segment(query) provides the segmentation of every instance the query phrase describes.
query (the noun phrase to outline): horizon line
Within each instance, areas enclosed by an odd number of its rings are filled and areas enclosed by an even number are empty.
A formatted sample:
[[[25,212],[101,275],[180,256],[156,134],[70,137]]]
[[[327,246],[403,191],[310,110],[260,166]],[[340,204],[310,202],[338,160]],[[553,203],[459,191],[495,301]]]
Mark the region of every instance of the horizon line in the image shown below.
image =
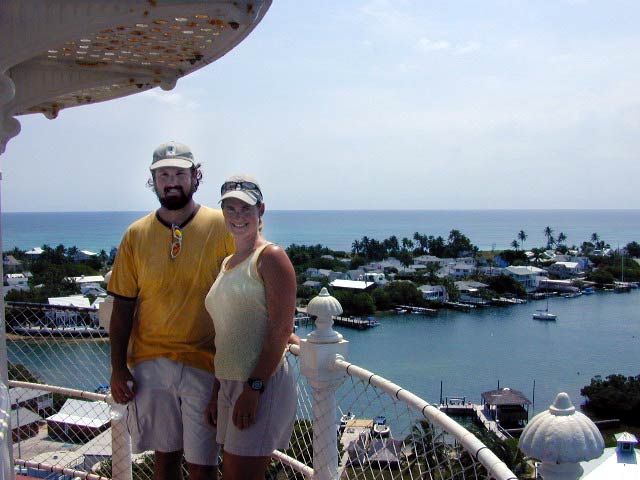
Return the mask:
[[[640,211],[640,208],[435,208],[431,209],[409,208],[400,209],[396,208],[380,209],[268,209],[267,212],[374,212],[450,212],[454,211],[467,212],[496,212],[503,211],[514,212],[518,211],[535,212],[585,212],[590,211],[609,212],[635,212]],[[51,214],[74,213],[150,213],[157,209],[151,210],[88,210],[32,211],[2,211],[1,214]]]

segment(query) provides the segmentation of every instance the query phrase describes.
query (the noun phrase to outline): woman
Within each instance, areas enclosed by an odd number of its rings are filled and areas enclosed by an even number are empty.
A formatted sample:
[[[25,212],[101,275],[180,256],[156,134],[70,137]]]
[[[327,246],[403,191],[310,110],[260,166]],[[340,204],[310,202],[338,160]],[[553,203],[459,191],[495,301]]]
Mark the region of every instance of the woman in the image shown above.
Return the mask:
[[[265,208],[260,187],[253,178],[246,176],[232,176],[221,187],[221,204],[227,228],[234,237],[236,252],[223,261],[220,273],[204,301],[214,323],[216,352],[215,359],[216,383],[207,414],[208,420],[217,426],[217,442],[224,445],[223,468],[223,480],[263,479],[273,449],[287,449],[295,418],[296,402],[295,381],[284,354],[293,329],[296,289],[295,271],[283,248],[266,241],[261,234],[262,218]]]

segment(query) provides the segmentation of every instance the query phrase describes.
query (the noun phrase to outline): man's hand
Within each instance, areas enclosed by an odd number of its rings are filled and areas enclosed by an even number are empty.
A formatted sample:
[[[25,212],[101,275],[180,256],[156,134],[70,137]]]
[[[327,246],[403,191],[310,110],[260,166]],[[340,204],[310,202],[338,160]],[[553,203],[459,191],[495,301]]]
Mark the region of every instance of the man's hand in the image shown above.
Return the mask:
[[[212,426],[217,427],[217,417],[218,411],[217,407],[218,399],[218,394],[220,386],[219,380],[215,379],[214,384],[212,391],[211,397],[208,403],[204,414],[206,422]]]
[[[260,395],[260,392],[252,390],[247,386],[246,386],[236,401],[233,411],[233,423],[238,429],[242,430],[250,426],[255,423],[258,403]]]
[[[136,386],[134,378],[128,368],[126,368],[119,370],[114,370],[111,375],[111,384],[110,382],[111,393],[114,399],[118,403],[123,404],[127,403],[133,399],[135,395],[135,388]]]

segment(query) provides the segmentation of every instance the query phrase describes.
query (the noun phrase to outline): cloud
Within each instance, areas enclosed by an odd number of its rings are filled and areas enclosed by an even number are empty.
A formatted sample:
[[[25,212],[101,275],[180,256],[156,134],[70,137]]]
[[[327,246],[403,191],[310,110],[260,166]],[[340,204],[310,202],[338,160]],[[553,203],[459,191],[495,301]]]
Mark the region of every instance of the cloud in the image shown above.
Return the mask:
[[[434,41],[427,38],[420,38],[418,41],[418,48],[423,51],[426,52],[445,50],[450,50],[451,46],[449,42],[440,40]]]
[[[455,53],[463,55],[465,54],[469,54],[477,51],[480,50],[481,46],[478,42],[471,41],[459,46],[458,45],[455,49]]]
[[[197,110],[201,104],[189,95],[185,95],[184,93],[170,92],[165,91],[155,87],[154,89],[143,92],[140,96],[146,101],[151,100],[160,104],[167,105],[180,110],[190,111]]]

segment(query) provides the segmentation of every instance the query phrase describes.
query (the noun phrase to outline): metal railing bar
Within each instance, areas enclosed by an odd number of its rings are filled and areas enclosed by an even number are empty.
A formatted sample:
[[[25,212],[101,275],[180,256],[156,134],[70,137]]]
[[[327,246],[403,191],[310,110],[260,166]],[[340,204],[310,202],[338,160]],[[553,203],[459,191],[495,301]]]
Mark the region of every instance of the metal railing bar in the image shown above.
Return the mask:
[[[489,474],[498,479],[516,478],[504,463],[489,449],[479,440],[470,432],[437,408],[411,392],[378,375],[363,368],[337,358],[335,362],[336,367],[344,370],[351,376],[366,382],[408,405],[413,410],[420,413],[423,417],[436,424],[455,437],[470,454],[477,453],[479,462],[486,468]]]
[[[312,479],[314,474],[314,470],[310,467],[299,461],[277,450],[274,450],[271,455],[271,457],[289,466],[295,470],[303,474],[306,478]]]
[[[104,477],[99,475],[73,469],[42,463],[17,459],[15,459],[15,465],[27,468],[31,468],[42,471],[47,471],[57,473],[88,480],[112,480],[108,477]]]
[[[102,401],[107,402],[108,395],[68,388],[49,385],[47,384],[42,384],[9,380],[8,384],[11,387],[20,387],[37,390],[47,391],[53,393],[57,393],[71,397],[91,400],[96,401]]]

